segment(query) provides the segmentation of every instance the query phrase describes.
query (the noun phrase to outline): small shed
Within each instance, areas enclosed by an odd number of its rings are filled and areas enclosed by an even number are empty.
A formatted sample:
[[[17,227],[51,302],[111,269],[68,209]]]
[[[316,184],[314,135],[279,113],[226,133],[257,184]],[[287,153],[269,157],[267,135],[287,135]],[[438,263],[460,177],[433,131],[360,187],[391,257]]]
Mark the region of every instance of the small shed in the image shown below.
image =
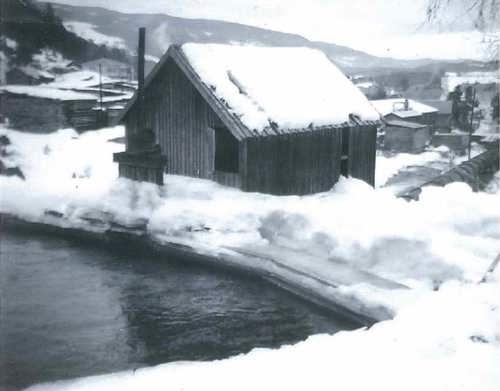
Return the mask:
[[[101,71],[103,75],[113,79],[130,80],[133,78],[134,74],[132,65],[126,63],[111,59],[107,58],[101,58],[81,63],[81,69],[95,72],[99,72],[99,66],[101,66]]]
[[[9,85],[0,87],[0,114],[8,119],[13,128],[32,132],[45,133],[63,128],[70,127],[81,130],[96,128],[97,118],[96,111],[91,109],[97,104],[97,99],[94,95],[62,90],[56,88],[40,86],[31,86]]]
[[[123,118],[128,143],[144,128],[152,130],[166,160],[166,173],[211,179],[225,185],[237,187],[244,190],[276,194],[307,194],[329,190],[341,175],[359,178],[373,185],[375,169],[376,130],[381,118],[364,96],[321,51],[304,48],[282,48],[190,43],[182,46],[171,46],[147,78],[144,86],[142,111],[137,93],[126,107]]]
[[[417,153],[422,152],[430,141],[431,138],[428,125],[413,122],[394,119],[385,120],[385,128],[384,145],[386,149],[401,152]]]
[[[391,99],[371,100],[370,102],[385,120],[400,120],[414,122],[427,125],[434,130],[434,128],[438,111],[436,108],[412,99],[398,98],[389,98]]]

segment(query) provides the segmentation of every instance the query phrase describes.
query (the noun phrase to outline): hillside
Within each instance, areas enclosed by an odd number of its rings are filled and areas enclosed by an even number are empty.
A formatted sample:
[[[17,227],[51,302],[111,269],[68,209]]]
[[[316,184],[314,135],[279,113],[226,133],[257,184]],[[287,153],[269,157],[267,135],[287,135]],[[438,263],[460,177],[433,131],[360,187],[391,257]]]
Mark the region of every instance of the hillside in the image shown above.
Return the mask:
[[[204,19],[192,19],[175,17],[164,14],[128,14],[97,7],[78,7],[53,3],[55,13],[64,20],[65,26],[76,31],[83,36],[93,36],[102,41],[119,43],[115,47],[123,45],[131,52],[135,51],[137,36],[137,29],[142,26],[147,27],[147,48],[148,54],[160,58],[171,43],[180,44],[187,42],[208,43],[240,43],[247,44],[251,43],[272,46],[302,46],[320,49],[332,60],[346,70],[377,68],[402,68],[419,66],[434,63],[432,60],[401,60],[375,56],[343,46],[323,42],[311,41],[299,35],[274,31],[236,23]]]
[[[110,48],[90,42],[75,34],[66,30],[59,17],[55,15],[50,5],[41,5],[28,0],[1,0],[1,18],[2,28],[1,32],[3,37],[1,50],[6,53],[10,66],[26,65],[32,62],[34,56],[43,51],[51,51],[65,59],[73,61],[85,61],[102,57],[107,57],[122,61],[129,61],[129,57],[126,52],[117,48]]]

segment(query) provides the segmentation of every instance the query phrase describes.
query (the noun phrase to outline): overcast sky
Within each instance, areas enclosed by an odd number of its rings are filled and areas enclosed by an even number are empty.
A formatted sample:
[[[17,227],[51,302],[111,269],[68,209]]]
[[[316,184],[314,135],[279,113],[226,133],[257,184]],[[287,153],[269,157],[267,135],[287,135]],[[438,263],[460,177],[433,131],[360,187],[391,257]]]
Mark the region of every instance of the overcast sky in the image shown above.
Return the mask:
[[[97,6],[129,13],[163,13],[181,17],[214,19],[240,23],[286,32],[299,34],[311,40],[318,40],[347,46],[376,55],[403,58],[481,58],[485,52],[482,34],[458,33],[430,36],[428,31],[440,28],[449,31],[451,19],[455,30],[472,26],[470,12],[465,11],[470,0],[458,0],[451,3],[456,9],[448,9],[440,14],[441,26],[422,26],[425,19],[425,11],[429,0],[52,0],[56,2],[74,5]]]
[[[413,32],[424,17],[426,0],[56,0],[55,2],[77,5],[99,6],[124,12],[165,13],[175,16],[194,18],[208,18],[248,24],[271,29],[301,34],[310,39],[336,42],[339,34],[353,34],[357,31],[378,34]]]

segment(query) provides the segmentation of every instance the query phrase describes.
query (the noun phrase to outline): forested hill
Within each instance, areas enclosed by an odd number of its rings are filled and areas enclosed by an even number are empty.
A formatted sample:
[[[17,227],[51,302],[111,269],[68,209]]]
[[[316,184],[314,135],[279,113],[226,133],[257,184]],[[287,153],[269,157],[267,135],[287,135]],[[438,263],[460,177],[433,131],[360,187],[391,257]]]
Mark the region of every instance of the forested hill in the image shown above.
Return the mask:
[[[37,3],[31,0],[0,0],[0,9],[1,35],[16,42],[15,53],[12,47],[0,48],[8,51],[11,65],[22,65],[30,62],[33,55],[44,48],[51,49],[59,53],[65,58],[75,61],[85,61],[103,57],[129,62],[129,55],[124,51],[117,48],[111,48],[88,41],[69,31],[64,26],[60,18],[55,15],[51,4]]]

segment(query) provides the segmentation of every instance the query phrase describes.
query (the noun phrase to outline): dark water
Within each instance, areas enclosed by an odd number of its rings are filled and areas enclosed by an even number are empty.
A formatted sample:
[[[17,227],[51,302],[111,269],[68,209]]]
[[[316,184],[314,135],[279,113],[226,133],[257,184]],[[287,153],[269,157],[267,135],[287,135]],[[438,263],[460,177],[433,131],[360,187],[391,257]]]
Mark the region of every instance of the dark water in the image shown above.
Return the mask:
[[[58,238],[3,231],[1,235],[1,279],[2,297],[0,336],[0,388],[15,389],[39,382],[105,373],[178,360],[212,360],[246,352],[255,347],[274,347],[302,340],[312,334],[356,328],[351,322],[340,319],[256,278],[245,277],[239,274],[216,270],[189,262],[150,255],[134,254],[116,249],[93,248]]]

